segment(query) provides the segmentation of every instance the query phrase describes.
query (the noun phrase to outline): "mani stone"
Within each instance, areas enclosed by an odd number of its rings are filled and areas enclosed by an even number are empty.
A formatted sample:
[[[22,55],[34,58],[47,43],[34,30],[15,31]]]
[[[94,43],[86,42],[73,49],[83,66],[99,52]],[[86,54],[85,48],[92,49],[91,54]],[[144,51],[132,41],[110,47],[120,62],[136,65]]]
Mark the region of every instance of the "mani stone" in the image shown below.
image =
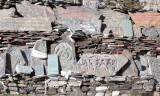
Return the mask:
[[[100,2],[98,1],[100,0],[83,0],[83,6],[84,6],[93,10],[97,10]]]
[[[19,65],[25,65],[26,63],[24,59],[20,50],[16,47],[12,45],[9,45],[8,50],[7,48],[6,53],[8,53],[10,57],[7,58],[10,58],[11,61],[7,61],[7,66],[6,67],[10,70],[13,75],[16,69],[16,66]]]
[[[78,62],[76,66],[76,68],[74,68],[74,71],[83,72],[101,77],[108,76],[114,76],[128,61],[128,59],[121,55],[120,56],[118,55],[111,55],[107,54],[103,55],[99,54],[83,54],[79,61]]]
[[[33,70],[30,66],[26,66],[18,65],[16,67],[16,72],[19,74],[30,74],[34,71]]]
[[[123,20],[122,22],[123,32],[123,36],[132,37],[133,36],[132,25],[131,20]]]
[[[4,30],[15,31],[45,31],[50,32],[52,29],[51,24],[51,20],[49,18],[37,17],[20,18],[15,18],[5,17],[1,17],[0,20],[0,30],[6,31]]]
[[[57,74],[59,74],[59,69],[58,56],[57,54],[51,54],[49,55],[48,56],[48,61],[47,59],[48,65],[48,75]]]
[[[6,70],[6,53],[4,53],[0,55],[0,76],[1,78],[4,74],[5,76]]]
[[[75,62],[75,52],[71,46],[67,43],[59,43],[55,45],[53,43],[51,46],[51,54],[57,54],[59,58],[60,64],[62,71],[68,71],[73,69]]]
[[[77,30],[82,30],[84,33],[89,34],[100,34],[101,33],[101,29],[102,21],[101,20],[89,19],[90,20],[86,19],[88,20],[82,19],[72,18],[70,19],[59,19],[58,21],[59,23],[64,25],[65,26],[69,27],[71,30],[75,32]]]
[[[44,59],[47,58],[47,52],[46,41],[38,40],[36,41],[31,53],[31,56]]]
[[[35,75],[37,76],[41,76],[45,75],[44,71],[45,73],[44,69],[44,65],[42,64],[38,65],[35,65],[34,69],[35,71]]]
[[[15,8],[12,8],[8,9],[4,9],[0,10],[0,17],[10,17],[14,16],[15,12]]]
[[[43,17],[43,18],[45,17],[50,18],[53,22],[56,18],[55,17],[55,15],[53,11],[50,7],[33,4],[29,4],[31,3],[28,1],[22,1],[22,4],[17,4],[16,2],[16,8],[19,13],[24,17]]]

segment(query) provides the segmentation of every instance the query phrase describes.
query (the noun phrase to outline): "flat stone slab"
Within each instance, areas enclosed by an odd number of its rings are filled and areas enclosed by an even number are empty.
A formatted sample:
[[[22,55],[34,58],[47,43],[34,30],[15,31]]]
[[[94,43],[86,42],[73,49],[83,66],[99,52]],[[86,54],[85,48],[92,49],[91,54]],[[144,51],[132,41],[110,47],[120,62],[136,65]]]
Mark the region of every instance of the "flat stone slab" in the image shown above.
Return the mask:
[[[0,20],[0,30],[6,31],[4,30],[17,31],[51,31],[52,29],[51,24],[51,20],[48,18],[37,17],[35,18],[29,17],[31,18],[13,18],[7,17],[9,18],[5,17],[1,17]]]
[[[26,66],[18,65],[16,67],[16,72],[19,74],[30,74],[34,71],[33,70],[30,66]]]
[[[83,0],[83,6],[84,6],[93,10],[97,10],[100,2],[98,1],[100,0]]]
[[[17,10],[22,16],[27,17],[38,17],[49,18],[53,21],[55,21],[56,17],[55,19],[55,15],[53,11],[50,7],[33,4],[29,4],[31,3],[28,1],[22,1],[22,4],[20,4],[16,3],[16,8]]]
[[[103,55],[99,54],[83,54],[81,58],[80,59],[77,64],[77,68],[74,70],[80,72],[84,72],[88,74],[92,74],[94,75],[103,77],[104,76],[111,76],[116,74],[128,61],[128,59],[122,56],[116,55],[111,55],[107,54]]]
[[[123,36],[132,37],[133,36],[132,25],[131,20],[123,20],[122,22],[123,32]]]
[[[56,54],[52,54],[48,55],[48,61],[47,59],[48,65],[48,69],[47,67],[48,71],[48,75],[57,74],[59,74],[59,68],[58,55]]]
[[[35,75],[37,76],[41,76],[45,75],[44,71],[45,73],[44,69],[44,65],[42,64],[38,65],[35,65],[34,69],[35,71]]]
[[[101,20],[97,20],[91,19],[92,20],[78,19],[61,19],[59,20],[58,21],[58,22],[70,28],[72,31],[81,30],[85,33],[88,34],[100,34],[101,33],[101,29],[102,21]]]

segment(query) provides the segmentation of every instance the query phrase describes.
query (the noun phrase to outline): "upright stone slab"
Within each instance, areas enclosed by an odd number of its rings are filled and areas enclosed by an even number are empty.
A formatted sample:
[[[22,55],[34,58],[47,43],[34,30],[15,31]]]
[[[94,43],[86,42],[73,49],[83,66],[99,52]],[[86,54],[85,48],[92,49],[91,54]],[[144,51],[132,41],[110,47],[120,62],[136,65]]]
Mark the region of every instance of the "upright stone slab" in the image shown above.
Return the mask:
[[[44,69],[44,65],[42,64],[38,65],[35,65],[34,69],[35,71],[35,75],[37,76],[41,76],[45,75],[44,71],[45,73]]]
[[[48,55],[48,61],[47,59],[48,64],[48,68],[47,66],[48,71],[48,75],[57,74],[59,74],[59,68],[58,55],[56,54],[52,54]]]
[[[60,64],[60,68],[61,66],[62,71],[67,71],[72,70],[75,63],[75,52],[72,48],[68,43],[58,43],[60,44],[51,45],[51,53],[53,54],[57,54],[59,58]]]
[[[155,79],[159,82],[160,82],[160,59],[158,59],[154,57],[149,57],[149,74],[154,76]]]
[[[30,66],[34,69],[36,77],[37,76],[41,75],[39,76],[44,75],[46,74],[46,71],[47,67],[46,69],[47,61],[44,59],[42,59],[31,56],[31,59],[29,65]],[[43,64],[43,68],[41,68],[42,66]],[[37,67],[40,66],[40,68]]]
[[[46,41],[38,40],[36,41],[31,53],[31,56],[44,59],[47,58],[47,52]]]
[[[133,28],[132,30],[132,24],[130,20],[124,20],[122,21],[123,31],[123,36],[132,37],[133,35],[133,30],[132,32]]]
[[[133,27],[134,36],[137,37],[141,37],[142,35],[140,26],[139,26],[135,24],[131,27]]]
[[[7,68],[11,71],[12,74],[14,74],[14,72],[15,72],[16,68],[17,65],[25,65],[26,63],[23,57],[21,51],[18,48],[12,45],[9,45],[8,49],[6,51],[10,55],[11,62],[6,63],[10,65],[7,65]],[[10,63],[10,64],[9,64]],[[10,68],[11,67],[11,68]]]
[[[111,55],[107,54],[103,55],[99,54],[83,54],[79,61],[78,61],[77,65],[77,69],[75,69],[75,71],[82,72],[84,72],[88,74],[92,74],[98,76],[114,76],[128,61],[128,59],[124,57],[121,55],[122,56],[116,55]]]
[[[54,13],[52,9],[50,7],[33,4],[29,4],[31,3],[28,1],[22,1],[22,4],[20,4],[16,3],[16,8],[17,10],[22,16],[27,17],[41,17],[45,18],[45,17],[49,18],[53,21],[55,21],[56,18]]]
[[[5,76],[6,70],[6,53],[4,53],[0,55],[0,76],[1,78],[4,74]]]
[[[47,31],[47,32],[52,30],[51,24],[51,20],[48,18],[36,17],[32,18],[34,17],[22,18],[15,18],[5,17],[1,17],[0,20],[0,30],[4,30],[5,32],[5,30],[14,31]]]

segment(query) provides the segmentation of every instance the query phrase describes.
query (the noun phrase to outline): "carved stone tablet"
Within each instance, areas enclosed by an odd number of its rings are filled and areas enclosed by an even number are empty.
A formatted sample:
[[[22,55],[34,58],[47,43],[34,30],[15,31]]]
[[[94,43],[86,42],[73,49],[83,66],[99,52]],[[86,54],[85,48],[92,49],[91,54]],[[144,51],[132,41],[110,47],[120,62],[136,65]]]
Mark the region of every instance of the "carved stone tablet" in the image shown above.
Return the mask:
[[[75,54],[74,56],[75,52],[76,51],[73,51],[72,47],[67,43],[60,43],[56,45],[52,45],[51,47],[52,51],[51,53],[53,54],[57,54],[59,58],[60,64],[60,66],[63,72],[64,71],[72,70],[73,67],[75,63]]]
[[[45,17],[43,18],[47,17],[51,19],[53,22],[56,18],[55,19],[55,15],[53,11],[50,7],[33,4],[29,4],[31,3],[28,1],[22,1],[22,4],[20,4],[16,3],[16,6],[17,10],[22,16],[27,17]]]
[[[101,29],[102,21],[100,20],[96,20],[92,19],[88,20],[82,19],[62,19],[58,20],[58,22],[68,27],[73,31],[78,30],[82,30],[84,33],[89,34],[100,34],[101,33]]]
[[[10,67],[11,66],[10,72],[11,70],[12,74],[15,72],[15,69],[17,65],[25,65],[26,63],[24,59],[20,50],[16,47],[12,45],[9,45],[8,49],[6,51],[10,56],[11,60],[10,64],[12,65],[7,65],[7,67]],[[8,64],[8,63],[7,62],[7,64]]]
[[[6,53],[4,53],[0,55],[0,77],[4,75],[5,75],[6,71]]]
[[[111,55],[105,54],[106,55],[96,54],[83,54],[80,60],[78,61],[77,66],[77,70],[81,72],[84,72],[88,74],[92,74],[98,76],[111,76],[116,74],[128,61],[128,59],[127,59],[122,56],[115,55]]]
[[[47,67],[48,71],[48,75],[57,74],[59,74],[59,69],[58,56],[57,54],[50,54],[52,55],[48,55],[48,61],[47,59],[48,63],[48,69]]]
[[[52,29],[51,24],[51,20],[48,18],[37,17],[35,18],[7,18],[3,17],[3,19],[1,16],[0,21],[0,30],[4,30],[19,31],[51,31]]]
[[[159,82],[160,82],[160,59],[155,58],[153,57],[149,57],[149,65],[150,71],[149,71],[151,76],[152,75],[153,75],[155,79]]]
[[[124,20],[122,21],[123,31],[123,36],[127,36],[132,37],[133,36],[132,25],[130,20]]]
[[[97,10],[99,5],[99,0],[83,0],[83,6],[87,7],[94,10]]]

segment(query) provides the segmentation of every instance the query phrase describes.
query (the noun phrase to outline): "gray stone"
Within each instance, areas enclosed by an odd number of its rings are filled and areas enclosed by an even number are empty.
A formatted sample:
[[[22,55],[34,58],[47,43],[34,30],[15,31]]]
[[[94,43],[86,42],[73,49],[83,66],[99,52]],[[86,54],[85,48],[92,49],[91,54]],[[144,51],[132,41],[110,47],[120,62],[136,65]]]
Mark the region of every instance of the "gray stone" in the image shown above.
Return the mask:
[[[40,65],[35,65],[34,69],[35,71],[35,75],[37,76],[41,76],[45,75],[44,71],[45,73],[44,69],[44,65],[42,64],[38,64]]]
[[[118,76],[110,77],[106,76],[105,79],[105,81],[110,82],[125,82],[126,81],[126,77],[124,76]]]
[[[44,67],[44,74],[46,74],[46,67],[47,61],[44,59],[42,59],[31,56],[31,59],[29,65],[30,66],[36,71],[35,67],[38,65],[43,65]],[[43,71],[42,69],[41,71]]]
[[[89,34],[99,34],[101,33],[100,29],[101,30],[102,21],[100,20],[88,19],[90,20],[86,19],[88,20],[83,19],[79,19],[75,18],[77,19],[72,18],[70,19],[62,19],[58,20],[58,22],[68,27],[74,32],[77,30],[82,30],[84,33]]]
[[[160,59],[152,57],[149,57],[149,69],[150,75],[153,75],[154,76],[154,80],[155,78],[159,83],[160,81]]]
[[[155,27],[144,27],[142,31],[142,33],[143,35],[151,37],[154,36],[156,37],[159,36],[159,35]]]
[[[59,58],[60,64],[60,68],[61,66],[62,71],[66,71],[70,70],[71,71],[72,70],[74,65],[75,65],[75,52],[71,46],[67,43],[58,43],[60,44],[51,45],[51,51],[52,49],[51,54],[57,54]]]
[[[103,55],[99,54],[83,54],[81,58],[78,62],[77,64],[77,68],[74,70],[76,71],[78,70],[80,72],[84,72],[88,74],[91,74],[102,77],[105,76],[115,75],[128,61],[128,59],[123,56],[119,55],[111,55],[107,54]]]
[[[16,67],[16,72],[19,74],[30,74],[34,71],[33,70],[30,66],[26,66],[18,65]]]
[[[134,61],[130,51],[126,50],[123,50],[122,55],[130,60],[125,67],[122,68],[123,72],[123,74],[122,72],[123,76],[138,76],[138,70],[136,65]]]
[[[124,20],[122,21],[123,31],[123,36],[132,37],[133,36],[132,25],[131,20]]]
[[[143,84],[133,84],[132,89],[136,90],[140,90],[143,89]]]
[[[108,87],[106,86],[98,86],[100,87],[96,87],[96,91],[99,92],[104,92],[108,90]]]
[[[134,36],[137,37],[141,37],[142,35],[140,26],[139,26],[135,24],[131,27],[133,27]]]
[[[22,54],[27,64],[29,64],[31,57],[31,49],[26,49],[22,51]]]
[[[83,0],[83,6],[84,6],[93,10],[97,10],[100,2],[98,1],[100,0]]]
[[[0,92],[6,92],[7,88],[8,90],[7,85],[6,87],[2,81],[0,81]]]
[[[59,68],[58,55],[56,54],[52,54],[48,55],[48,61],[47,59],[48,65],[48,69],[47,67],[48,71],[48,75],[57,74],[59,74]]]
[[[35,17],[37,18],[32,17],[32,18],[30,17],[26,18],[28,17],[24,18],[15,18],[5,17],[1,17],[0,20],[0,30],[4,30],[15,31],[45,31],[50,32],[52,29],[51,25],[51,21],[49,18]]]
[[[28,1],[22,1],[22,4],[20,4],[16,3],[16,8],[19,13],[24,17],[41,17],[46,18],[44,17],[50,18],[53,22],[55,19],[55,15],[53,11],[50,7],[33,4],[29,4],[31,3]]]
[[[19,65],[25,65],[26,63],[23,57],[21,52],[18,48],[13,46],[14,45],[9,45],[8,49],[5,51],[10,55],[11,61],[10,63],[8,60],[7,65],[7,67],[11,72],[13,75],[16,69],[16,66]],[[10,65],[9,66],[9,64],[10,64]],[[11,68],[10,69],[10,67],[11,67]]]
[[[0,10],[0,17],[10,17],[14,16],[15,12],[15,8],[12,8],[8,9],[4,9]]]
[[[47,83],[48,87],[53,88],[61,87],[62,86],[66,86],[67,84],[67,82],[65,81],[51,81]]]
[[[0,77],[1,77],[6,74],[6,53],[4,53],[0,55]]]
[[[68,83],[69,86],[78,87],[80,87],[82,85],[82,81],[80,81],[70,80]]]
[[[32,56],[39,58],[45,59],[46,57],[47,59],[47,53],[46,42],[47,41],[37,40],[32,50],[31,55]]]

